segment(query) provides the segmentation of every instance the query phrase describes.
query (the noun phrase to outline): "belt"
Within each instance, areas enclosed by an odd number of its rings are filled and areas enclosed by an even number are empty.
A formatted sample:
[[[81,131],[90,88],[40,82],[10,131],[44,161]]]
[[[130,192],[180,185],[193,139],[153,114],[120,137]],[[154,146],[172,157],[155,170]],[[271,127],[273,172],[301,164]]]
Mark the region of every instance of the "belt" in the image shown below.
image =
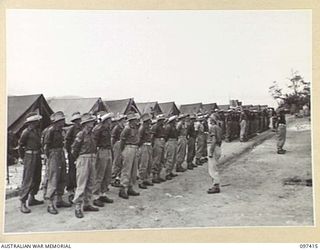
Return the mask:
[[[129,147],[137,148],[139,146],[137,145],[127,144],[124,146]]]
[[[285,126],[287,125],[283,123],[279,123],[279,126]]]
[[[168,141],[177,141],[177,139],[175,138],[169,138]]]
[[[25,153],[30,154],[36,154],[40,153],[40,150],[26,150]]]
[[[98,150],[111,150],[111,146],[109,147],[97,147]]]
[[[84,153],[86,154],[82,154],[78,155],[81,156],[88,157],[88,156],[92,157],[92,156],[96,157],[96,153]]]
[[[154,139],[163,140],[163,141],[166,140],[162,137],[157,137]]]
[[[50,151],[59,151],[63,150],[62,146],[61,148],[54,148],[48,150]]]
[[[180,135],[179,138],[186,138],[186,136],[184,135]]]
[[[152,145],[151,142],[146,142],[141,145],[150,146]]]

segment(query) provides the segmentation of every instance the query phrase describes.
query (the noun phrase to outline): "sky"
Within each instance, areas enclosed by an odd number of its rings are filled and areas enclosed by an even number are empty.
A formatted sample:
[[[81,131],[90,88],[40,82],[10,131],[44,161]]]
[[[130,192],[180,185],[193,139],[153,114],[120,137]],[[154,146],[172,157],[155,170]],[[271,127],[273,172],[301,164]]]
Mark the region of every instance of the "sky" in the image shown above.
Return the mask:
[[[307,10],[287,11],[167,11],[43,10],[11,10],[6,11],[6,62],[7,91],[8,95],[22,95],[43,93],[45,97],[60,96],[100,97],[110,100],[134,97],[136,102],[158,101],[159,102],[174,101],[178,104],[194,103],[198,102],[209,103],[228,104],[230,99],[237,99],[246,104],[267,104],[271,106],[277,105],[268,92],[268,88],[275,80],[281,85],[285,85],[293,70],[298,71],[306,81],[312,81],[312,12]]]

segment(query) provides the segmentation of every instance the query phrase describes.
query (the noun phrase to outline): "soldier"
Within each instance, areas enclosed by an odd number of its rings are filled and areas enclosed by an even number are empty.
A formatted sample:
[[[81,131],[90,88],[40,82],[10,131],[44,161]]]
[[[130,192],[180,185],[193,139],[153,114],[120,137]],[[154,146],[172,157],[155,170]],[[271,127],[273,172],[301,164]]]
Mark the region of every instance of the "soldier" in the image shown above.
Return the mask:
[[[195,130],[197,134],[196,145],[196,165],[201,165],[205,162],[201,161],[201,158],[203,154],[203,147],[205,146],[205,142],[204,127],[202,122],[204,118],[201,113],[197,115],[197,120],[195,124]]]
[[[248,139],[247,133],[248,117],[245,110],[243,110],[242,112],[241,110],[240,121],[240,142],[246,142]]]
[[[48,160],[48,181],[47,186],[46,197],[49,201],[49,204],[47,210],[50,214],[58,214],[58,210],[55,208],[66,207],[71,207],[71,204],[63,201],[62,196],[63,195],[66,181],[66,165],[64,152],[63,147],[63,139],[62,129],[65,124],[65,117],[63,112],[59,111],[53,114],[53,125],[48,130],[44,139],[44,150]]]
[[[138,132],[139,138],[140,155],[139,172],[140,181],[139,186],[142,189],[146,189],[148,185],[149,186],[155,185],[150,182],[150,178],[152,167],[152,155],[151,134],[151,120],[152,116],[147,113],[141,116],[142,124],[140,127]]]
[[[284,110],[281,108],[280,108],[277,114],[277,128],[278,126],[277,133],[277,153],[280,154],[285,154],[286,152],[287,151],[283,149],[286,139],[286,122]]]
[[[76,160],[77,178],[77,185],[74,198],[73,203],[75,203],[75,216],[78,218],[84,218],[83,211],[89,211],[95,212],[100,210],[92,205],[92,196],[95,183],[95,177],[96,154],[97,150],[96,143],[92,130],[95,123],[96,117],[88,113],[84,113],[81,118],[81,124],[82,128],[80,132],[77,134],[73,144],[72,143],[71,150],[73,156]]]
[[[220,179],[219,174],[218,167],[217,167],[219,159],[221,156],[222,133],[222,129],[218,126],[215,120],[211,118],[210,120],[209,135],[211,143],[208,147],[209,154],[208,169],[209,174],[212,179],[213,183],[213,186],[206,192],[209,194],[220,193]]]
[[[175,164],[176,162],[176,155],[177,149],[178,133],[176,127],[176,122],[177,116],[174,115],[169,118],[165,127],[166,139],[166,157],[165,161],[166,175],[166,180],[171,180],[172,178],[178,176],[172,172]]]
[[[23,213],[29,213],[32,211],[27,207],[26,202],[28,199],[28,205],[31,206],[43,204],[45,202],[35,199],[35,196],[39,190],[39,186],[41,182],[41,171],[42,167],[41,162],[41,135],[39,130],[40,122],[42,116],[37,114],[36,112],[28,113],[25,123],[28,127],[24,129],[18,142],[19,148],[18,150],[20,158],[23,159],[24,168],[23,173],[23,177],[20,194],[20,198],[21,204],[20,211]]]
[[[176,163],[176,172],[184,172],[187,170],[186,169],[182,167],[182,165],[185,159],[187,146],[187,128],[186,122],[185,119],[190,115],[184,114],[180,114],[178,118],[177,128],[178,136],[177,150]],[[192,170],[194,168],[191,166],[192,165],[188,166],[188,169]]]
[[[73,124],[69,129],[66,134],[65,139],[65,148],[67,152],[68,162],[67,188],[66,189],[69,193],[69,201],[72,201],[74,195],[74,191],[76,187],[76,175],[75,160],[71,152],[71,146],[73,143],[75,139],[77,134],[81,129],[81,124],[80,126],[81,118],[80,112],[76,112],[74,113],[73,113],[71,118],[70,121],[74,123]]]
[[[198,166],[193,163],[193,160],[195,156],[195,145],[197,134],[195,130],[195,126],[194,123],[196,119],[196,116],[193,114],[191,114],[188,121],[187,128],[187,138],[188,142],[187,149],[187,165],[188,169],[192,169]]]
[[[99,207],[104,207],[104,203],[113,203],[113,200],[107,197],[106,193],[111,182],[112,174],[112,155],[111,136],[111,132],[110,128],[111,124],[111,120],[113,116],[113,113],[106,113],[100,116],[100,122],[93,128],[93,132],[97,147],[96,163],[95,168],[96,177],[95,178],[95,183],[93,193],[95,197],[93,204]]]
[[[120,147],[122,154],[123,162],[123,166],[121,172],[121,187],[119,193],[119,197],[127,199],[131,196],[137,196],[141,194],[137,192],[133,189],[133,186],[136,182],[138,163],[138,158],[137,158],[139,139],[138,133],[139,123],[139,115],[135,113],[129,113],[127,116],[128,125],[124,128],[120,136]]]
[[[160,183],[165,181],[164,179],[160,177],[160,175],[162,168],[164,164],[164,159],[165,137],[166,137],[164,125],[165,117],[163,114],[159,114],[156,118],[157,122],[152,126],[151,131],[151,139],[153,147],[153,157],[152,170],[153,174],[152,183]]]
[[[204,143],[203,147],[202,160],[201,158],[202,163],[204,163],[208,161],[207,155],[208,156],[207,148],[208,132],[209,131],[208,122],[207,120],[209,116],[209,114],[205,114],[204,117],[204,118],[202,122],[204,129]]]
[[[225,141],[227,142],[231,142],[232,138],[232,112],[233,111],[229,110],[226,112],[225,119],[225,124],[226,128],[225,133]]]
[[[112,173],[112,177],[114,180],[112,184],[111,185],[116,187],[120,187],[120,177],[122,166],[122,160],[120,146],[120,135],[124,127],[126,116],[124,115],[120,115],[112,119],[117,123],[112,130],[111,135],[111,141],[113,148],[113,160]]]

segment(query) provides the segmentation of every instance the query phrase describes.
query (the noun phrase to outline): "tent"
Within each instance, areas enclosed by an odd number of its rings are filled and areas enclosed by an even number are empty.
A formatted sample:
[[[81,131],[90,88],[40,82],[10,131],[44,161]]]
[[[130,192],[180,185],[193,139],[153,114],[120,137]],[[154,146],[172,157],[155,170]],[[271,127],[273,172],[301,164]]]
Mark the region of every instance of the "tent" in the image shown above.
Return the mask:
[[[242,106],[242,110],[249,110],[254,106],[252,105],[242,105],[241,108]]]
[[[218,105],[219,110],[226,111],[230,109],[230,105],[226,104],[228,105]]]
[[[163,103],[159,103],[159,105],[164,115],[165,114],[167,116],[175,115],[179,115],[180,113],[180,112],[175,103],[173,102],[167,102]]]
[[[194,103],[192,104],[184,104],[180,106],[180,112],[184,114],[197,114],[197,113],[202,111],[202,103]]]
[[[127,98],[129,99],[113,100],[108,100],[104,101],[104,104],[106,108],[109,112],[113,112],[115,115],[120,114],[128,114],[130,111],[141,114],[133,98]]]
[[[156,102],[147,102],[143,103],[136,103],[136,105],[138,109],[142,114],[144,113],[148,113],[153,115],[154,116],[155,116],[162,113],[162,111],[158,103]]]
[[[60,111],[64,112],[64,113],[66,117],[66,122],[69,123],[72,115],[75,112],[80,112],[81,114],[90,112],[94,114],[95,114],[100,111],[106,111],[106,109],[101,99],[102,98],[97,97],[95,98],[55,98],[48,100],[48,103],[54,112]]]
[[[31,112],[36,112],[40,114],[43,118],[41,122],[41,130],[50,124],[50,116],[53,112],[49,106],[46,100],[42,94],[38,94],[36,95],[12,96],[8,96],[8,103],[7,125],[8,131],[12,131],[14,134],[19,135],[24,126],[27,114]]]
[[[213,113],[214,110],[217,109],[218,109],[218,105],[215,103],[211,103],[207,104],[203,104],[202,107],[203,112],[206,112],[210,114]]]

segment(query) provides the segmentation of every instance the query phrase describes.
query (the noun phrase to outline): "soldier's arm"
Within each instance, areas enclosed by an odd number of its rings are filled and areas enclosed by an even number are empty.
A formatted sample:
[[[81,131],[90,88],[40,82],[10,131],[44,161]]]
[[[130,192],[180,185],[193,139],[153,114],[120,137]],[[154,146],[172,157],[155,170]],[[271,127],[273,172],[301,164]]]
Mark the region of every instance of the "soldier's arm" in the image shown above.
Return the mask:
[[[72,152],[71,151],[72,137],[72,136],[74,128],[75,127],[72,127],[68,130],[67,131],[65,138],[65,147],[68,153]]]
[[[125,143],[127,139],[129,131],[129,128],[124,128],[122,132],[121,131],[120,140],[120,149],[122,152],[125,146]]]
[[[71,152],[75,159],[77,159],[79,155],[81,147],[83,141],[83,137],[84,135],[82,131],[81,131],[79,132],[78,132],[74,141],[71,147]]]
[[[28,136],[28,131],[26,130],[24,130],[21,135],[20,139],[18,143],[19,146],[18,149],[19,156],[22,160],[24,157],[25,151],[25,147]]]
[[[44,140],[44,152],[47,157],[49,157],[49,148],[52,142],[52,131],[54,130],[50,129],[49,129],[45,135]]]
[[[112,146],[116,143],[115,138],[116,138],[117,128],[118,126],[117,125],[112,129],[111,136],[111,142]]]
[[[141,125],[138,131],[139,142],[138,143],[139,147],[142,145],[143,141],[142,139],[144,134],[144,129]]]

